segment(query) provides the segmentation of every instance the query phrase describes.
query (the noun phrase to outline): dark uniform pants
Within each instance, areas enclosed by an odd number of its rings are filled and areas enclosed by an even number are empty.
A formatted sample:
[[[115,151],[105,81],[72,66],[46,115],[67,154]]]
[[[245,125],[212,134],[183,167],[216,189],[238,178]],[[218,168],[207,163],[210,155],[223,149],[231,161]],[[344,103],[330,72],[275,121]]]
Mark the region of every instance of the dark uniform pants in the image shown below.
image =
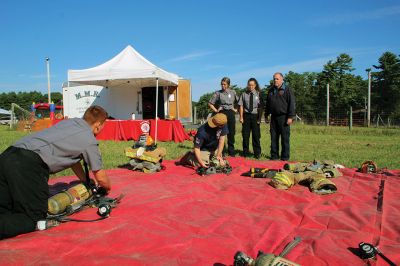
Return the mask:
[[[47,214],[49,193],[48,181],[49,175],[49,171],[47,166],[42,160],[39,155],[31,151],[14,147],[10,147],[0,155],[0,239],[15,236],[19,234],[30,232],[35,230],[37,221],[45,218]]]
[[[232,110],[223,110],[219,112],[226,114],[225,115],[227,116],[227,124],[229,132],[227,136],[228,142],[228,154],[232,156],[235,154],[234,144],[235,142],[235,124],[236,126],[235,112]]]
[[[254,155],[258,157],[261,153],[260,138],[260,124],[257,123],[258,119],[258,114],[256,114],[244,113],[242,129],[243,145],[243,152],[245,156],[248,155],[249,151],[249,144],[250,132],[252,135],[252,143]]]
[[[282,150],[280,158],[285,161],[289,160],[290,156],[290,127],[287,123],[287,118],[285,114],[280,116],[271,116],[270,130],[271,140],[271,159],[274,160],[279,159],[279,136],[281,139]]]

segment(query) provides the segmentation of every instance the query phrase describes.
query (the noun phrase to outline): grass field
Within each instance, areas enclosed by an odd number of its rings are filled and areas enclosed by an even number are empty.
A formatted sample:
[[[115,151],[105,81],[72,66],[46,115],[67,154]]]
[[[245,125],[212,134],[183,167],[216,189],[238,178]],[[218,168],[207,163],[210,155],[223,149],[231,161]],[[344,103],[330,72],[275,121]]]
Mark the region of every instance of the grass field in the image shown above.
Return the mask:
[[[378,165],[378,167],[386,167],[389,169],[400,169],[400,129],[372,128],[361,128],[353,127],[352,132],[346,127],[331,127],[300,125],[296,124],[291,127],[291,161],[311,161],[314,159],[330,159],[351,168],[355,167],[359,167],[362,162],[366,160],[374,160]],[[124,156],[123,149],[133,145],[133,141],[124,142],[104,141],[100,141],[100,147],[103,158],[103,162],[106,169],[112,169],[128,162],[128,158]],[[167,148],[167,160],[175,160],[192,148],[192,142],[188,141],[183,143],[165,142],[159,142],[158,146]],[[0,152],[28,133],[16,131],[11,131],[5,126],[0,126]],[[262,156],[260,160],[268,160],[269,156],[270,139],[269,132],[269,125],[263,124],[261,130]],[[238,157],[242,149],[241,125],[238,123],[236,128],[235,145]],[[72,175],[72,170],[67,170],[54,175],[57,176]]]

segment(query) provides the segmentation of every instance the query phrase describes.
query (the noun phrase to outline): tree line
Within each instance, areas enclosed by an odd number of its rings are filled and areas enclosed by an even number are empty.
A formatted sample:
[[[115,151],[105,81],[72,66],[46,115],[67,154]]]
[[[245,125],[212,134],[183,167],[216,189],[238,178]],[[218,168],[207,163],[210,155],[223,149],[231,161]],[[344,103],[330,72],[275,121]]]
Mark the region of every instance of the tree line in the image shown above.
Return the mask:
[[[31,92],[21,92],[15,93],[17,92],[0,93],[0,107],[7,110],[11,110],[11,104],[14,103],[18,104],[21,107],[29,111],[33,102],[38,103],[48,103],[48,94],[42,94],[41,92],[33,91]],[[62,94],[59,92],[52,92],[51,95],[51,100],[57,105],[62,105]]]
[[[301,118],[302,116],[312,119],[326,115],[327,84],[329,84],[330,110],[340,110],[344,113],[348,111],[351,106],[355,110],[365,110],[367,98],[368,78],[364,79],[360,76],[352,73],[355,70],[352,65],[354,60],[347,54],[343,53],[336,57],[336,59],[328,61],[323,67],[322,72],[311,72],[297,73],[290,71],[284,75],[284,80],[294,92],[296,99],[296,112]],[[377,65],[373,65],[371,72],[371,113],[384,114],[392,119],[400,120],[400,61],[399,56],[391,52],[385,52],[379,57]],[[201,96],[198,102],[194,103],[197,109],[197,114],[198,118],[205,118],[210,111],[207,104],[213,93],[208,93]],[[272,79],[270,83],[265,85],[262,90],[262,96],[266,97],[266,92],[272,84]],[[247,88],[241,88],[235,85],[231,87],[240,95]]]

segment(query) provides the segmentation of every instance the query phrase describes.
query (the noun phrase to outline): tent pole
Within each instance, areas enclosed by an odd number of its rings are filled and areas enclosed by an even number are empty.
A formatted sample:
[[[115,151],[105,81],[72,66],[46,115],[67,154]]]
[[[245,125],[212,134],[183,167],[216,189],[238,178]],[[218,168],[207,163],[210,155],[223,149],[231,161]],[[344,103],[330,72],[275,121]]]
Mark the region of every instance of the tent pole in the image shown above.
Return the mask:
[[[156,78],[156,103],[155,120],[155,144],[157,144],[157,139],[158,123],[158,94],[159,80],[160,79]]]

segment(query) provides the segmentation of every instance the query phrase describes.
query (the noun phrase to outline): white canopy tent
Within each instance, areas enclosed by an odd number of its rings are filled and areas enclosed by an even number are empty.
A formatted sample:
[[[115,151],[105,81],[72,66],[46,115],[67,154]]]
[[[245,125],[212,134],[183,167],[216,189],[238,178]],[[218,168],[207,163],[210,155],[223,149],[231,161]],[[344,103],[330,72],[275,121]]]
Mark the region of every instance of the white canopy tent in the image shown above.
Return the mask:
[[[91,68],[80,70],[68,70],[68,82],[72,82],[80,84],[102,86],[111,89],[114,87],[129,89],[135,86],[145,87],[156,86],[156,117],[155,140],[157,142],[157,127],[158,105],[158,86],[173,86],[178,84],[178,75],[166,71],[158,67],[149,61],[136,51],[132,46],[128,45],[127,47],[112,59],[98,66]]]

